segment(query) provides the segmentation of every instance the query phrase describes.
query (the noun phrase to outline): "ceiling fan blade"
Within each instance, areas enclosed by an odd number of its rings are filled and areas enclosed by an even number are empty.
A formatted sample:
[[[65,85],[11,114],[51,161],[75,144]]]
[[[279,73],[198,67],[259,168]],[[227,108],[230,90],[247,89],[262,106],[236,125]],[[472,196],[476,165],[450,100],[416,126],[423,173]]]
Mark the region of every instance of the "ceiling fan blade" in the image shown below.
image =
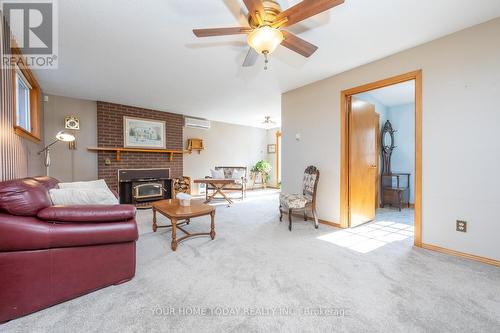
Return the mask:
[[[248,10],[250,15],[254,21],[254,22],[258,22],[260,21],[256,14],[258,12],[260,16],[261,19],[264,20],[266,15],[263,4],[261,0],[243,0],[244,3]]]
[[[287,31],[282,31],[285,38],[281,44],[291,50],[300,54],[305,57],[310,57],[318,48],[318,47],[306,41],[291,33]]]
[[[193,33],[198,37],[204,37],[221,36],[228,35],[245,34],[249,33],[253,29],[241,27],[234,27],[232,28],[222,28],[200,29],[193,29]]]
[[[288,19],[280,26],[290,26],[334,7],[343,4],[346,0],[303,0],[303,1],[292,7],[280,13],[276,18],[275,22],[279,22],[281,20]]]
[[[250,48],[243,63],[243,67],[250,67],[254,65],[255,65],[259,55],[253,48]]]

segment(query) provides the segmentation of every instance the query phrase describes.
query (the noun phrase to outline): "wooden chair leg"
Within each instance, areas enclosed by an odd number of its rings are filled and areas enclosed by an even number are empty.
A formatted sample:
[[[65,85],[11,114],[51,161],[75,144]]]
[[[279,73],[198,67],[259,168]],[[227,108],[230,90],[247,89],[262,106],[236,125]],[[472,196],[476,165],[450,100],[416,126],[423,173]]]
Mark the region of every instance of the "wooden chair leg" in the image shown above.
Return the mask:
[[[319,227],[319,221],[317,216],[316,209],[313,209],[312,211],[315,222],[315,229],[318,229]]]
[[[289,230],[292,231],[292,209],[289,209],[288,215],[289,219]]]
[[[282,208],[280,204],[279,210],[280,212],[280,222],[282,222],[283,214]]]
[[[308,220],[306,212],[306,210],[304,210],[304,221],[307,221]]]

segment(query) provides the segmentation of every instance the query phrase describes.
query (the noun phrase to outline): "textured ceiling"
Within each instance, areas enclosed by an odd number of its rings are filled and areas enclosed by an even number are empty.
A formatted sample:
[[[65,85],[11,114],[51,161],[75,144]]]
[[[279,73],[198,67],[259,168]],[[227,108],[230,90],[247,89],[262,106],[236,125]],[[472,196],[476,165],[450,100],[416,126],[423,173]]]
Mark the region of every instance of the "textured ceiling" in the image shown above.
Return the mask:
[[[279,122],[281,93],[437,38],[500,16],[500,0],[467,1],[455,0],[348,0],[341,6],[307,20],[291,29],[301,37],[319,46],[319,51],[308,60],[282,47],[271,57],[270,70],[264,72],[262,59],[252,68],[241,68],[247,49],[244,36],[234,36],[198,39],[191,32],[191,28],[201,28],[234,26],[243,20],[240,11],[242,0],[65,0],[59,2],[59,38],[60,45],[59,70],[36,71],[45,93],[95,100],[114,102],[168,111],[233,123],[261,126],[266,114]],[[280,1],[285,8],[299,1]]]

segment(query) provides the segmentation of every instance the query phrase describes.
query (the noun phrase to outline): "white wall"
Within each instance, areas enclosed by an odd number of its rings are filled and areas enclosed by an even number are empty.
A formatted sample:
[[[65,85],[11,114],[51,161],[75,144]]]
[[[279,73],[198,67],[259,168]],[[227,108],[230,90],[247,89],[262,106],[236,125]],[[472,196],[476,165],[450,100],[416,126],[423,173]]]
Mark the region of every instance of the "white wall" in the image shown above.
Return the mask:
[[[272,168],[270,179],[268,183],[271,186],[275,186],[277,185],[276,174],[276,169],[277,165],[276,160],[276,153],[267,153],[267,148],[266,146],[267,160],[270,164]],[[267,145],[273,144],[276,145],[276,133],[281,130],[279,129],[281,128],[276,128],[272,129],[268,129],[267,132]]]
[[[189,138],[198,138],[203,140],[205,150],[200,153],[184,154],[184,175],[193,178],[191,179],[202,178],[210,175],[210,170],[217,166],[246,166],[249,172],[252,166],[260,160],[267,160],[267,131],[264,129],[212,121],[211,128],[207,130],[185,127],[183,133],[185,146]],[[198,186],[194,183],[193,188],[193,193],[196,194],[198,190]]]
[[[422,206],[423,242],[459,251],[500,260],[498,212],[500,208],[499,194],[500,178],[495,177],[500,161],[500,111],[500,44],[498,38],[500,19],[491,21],[309,85],[286,93],[282,95],[283,163],[283,191],[299,191],[301,176],[305,167],[310,164],[316,164],[321,172],[318,197],[318,212],[321,219],[339,222],[340,190],[340,91],[418,69],[423,69],[423,162],[423,201]],[[463,219],[469,222],[468,233],[455,232],[456,219]],[[302,138],[299,142],[295,140],[295,133],[301,133]]]
[[[415,104],[409,104],[391,107],[388,110],[388,118],[396,131],[394,134],[396,147],[393,151],[391,163],[392,172],[398,172],[411,173],[410,180],[410,203],[414,203],[414,194],[415,184],[414,186],[415,164]]]
[[[51,150],[51,160],[50,175],[64,182],[96,180],[98,175],[97,153],[89,152],[87,147],[97,147],[97,111],[96,102],[52,95],[48,95],[49,101],[44,103],[45,110],[44,115],[45,139],[47,143],[54,141],[55,135],[60,131],[64,129],[64,120],[65,116],[75,116],[80,119],[80,131],[72,131],[76,137],[77,150],[68,150],[68,143],[60,142],[53,146]]]

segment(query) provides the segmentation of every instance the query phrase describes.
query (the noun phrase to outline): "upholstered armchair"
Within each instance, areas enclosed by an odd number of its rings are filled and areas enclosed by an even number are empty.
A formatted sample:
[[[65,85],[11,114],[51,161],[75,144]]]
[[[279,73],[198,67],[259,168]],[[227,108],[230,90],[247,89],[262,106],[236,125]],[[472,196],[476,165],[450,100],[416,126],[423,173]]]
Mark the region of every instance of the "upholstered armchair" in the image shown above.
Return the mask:
[[[316,195],[320,172],[315,166],[308,166],[303,175],[302,194],[292,194],[280,193],[280,223],[282,220],[284,210],[288,213],[289,221],[289,230],[292,231],[292,214],[295,212],[303,212],[304,217],[304,221],[308,221],[307,210],[311,210],[315,223],[316,230],[319,226],[316,210]]]

